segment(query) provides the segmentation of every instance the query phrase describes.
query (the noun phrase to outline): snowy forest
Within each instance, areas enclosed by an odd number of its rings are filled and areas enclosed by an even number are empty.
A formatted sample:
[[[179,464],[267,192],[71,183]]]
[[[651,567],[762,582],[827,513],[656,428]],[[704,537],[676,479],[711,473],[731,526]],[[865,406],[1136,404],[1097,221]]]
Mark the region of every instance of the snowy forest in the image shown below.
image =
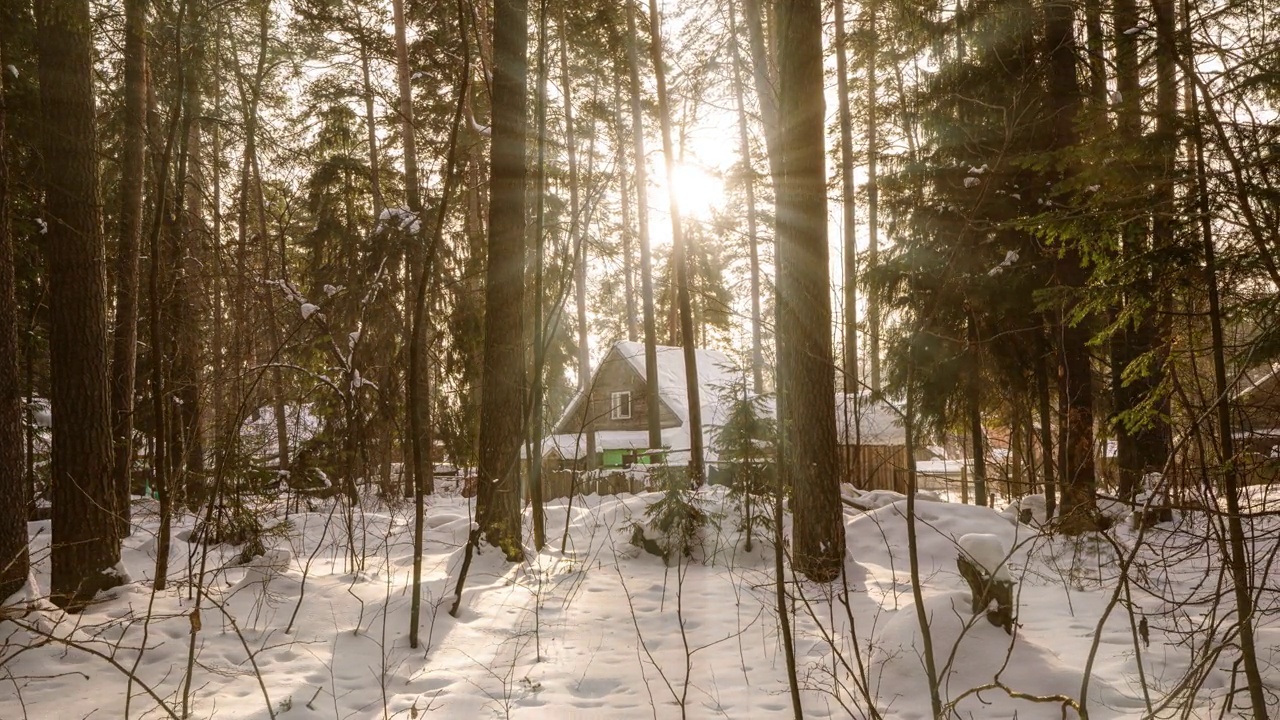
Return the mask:
[[[573,718],[1280,719],[1280,10],[1261,0],[0,0],[0,718]]]

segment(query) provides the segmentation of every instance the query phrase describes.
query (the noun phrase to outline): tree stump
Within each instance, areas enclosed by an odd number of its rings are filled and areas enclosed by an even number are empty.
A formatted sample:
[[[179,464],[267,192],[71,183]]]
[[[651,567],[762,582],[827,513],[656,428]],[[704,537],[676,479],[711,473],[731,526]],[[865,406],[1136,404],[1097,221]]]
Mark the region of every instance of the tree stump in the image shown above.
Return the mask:
[[[961,575],[967,582],[971,590],[971,608],[974,613],[985,612],[990,623],[1001,628],[1011,635],[1015,618],[1014,595],[1014,582],[1007,580],[994,580],[986,570],[977,565],[962,552],[957,556],[957,564]]]

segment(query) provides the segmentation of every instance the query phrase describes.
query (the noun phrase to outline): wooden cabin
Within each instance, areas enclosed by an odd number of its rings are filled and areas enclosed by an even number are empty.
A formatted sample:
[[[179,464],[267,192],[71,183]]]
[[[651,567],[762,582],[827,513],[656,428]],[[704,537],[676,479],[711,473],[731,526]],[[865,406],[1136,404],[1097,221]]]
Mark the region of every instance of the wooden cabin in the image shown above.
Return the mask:
[[[620,342],[613,346],[596,369],[586,390],[573,399],[543,444],[543,468],[549,472],[589,468],[622,469],[632,465],[664,462],[679,466],[687,462],[690,442],[686,380],[683,349],[664,345],[657,348],[658,412],[662,436],[661,447],[649,447],[648,429],[649,409],[646,393],[646,363],[643,343]],[[864,395],[835,395],[841,479],[863,489],[888,489],[904,492],[907,488],[907,464],[905,435],[897,415],[889,405]],[[700,348],[696,353],[706,462],[713,467],[718,459],[713,432],[727,419],[731,405],[723,393],[740,378],[742,372],[725,353]],[[764,404],[765,413],[776,412],[772,403]]]
[[[649,407],[647,388],[645,348],[641,342],[617,342],[595,369],[587,388],[573,399],[543,444],[544,467],[555,469],[624,468],[631,465],[664,462],[678,465],[687,462],[691,439],[683,348],[668,346],[657,346],[658,399],[656,408]],[[714,350],[699,349],[695,351],[702,411],[704,447],[711,448],[711,430],[719,423],[721,386],[732,382],[736,374],[734,362],[725,354]],[[662,441],[659,447],[649,447],[648,422],[653,411],[658,415]]]

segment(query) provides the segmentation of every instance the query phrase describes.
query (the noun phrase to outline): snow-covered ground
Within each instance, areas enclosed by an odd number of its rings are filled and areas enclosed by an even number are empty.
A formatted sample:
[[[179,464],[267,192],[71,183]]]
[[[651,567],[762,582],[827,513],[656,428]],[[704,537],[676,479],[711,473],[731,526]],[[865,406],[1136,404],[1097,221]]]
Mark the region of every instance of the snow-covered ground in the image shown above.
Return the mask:
[[[776,611],[773,549],[757,521],[754,545],[747,551],[734,502],[720,486],[697,494],[709,521],[691,558],[662,559],[631,545],[632,527],[659,493],[551,502],[547,512],[548,550],[514,566],[491,549],[474,558],[457,620],[448,615],[474,507],[459,496],[436,497],[428,509],[420,648],[408,647],[412,527],[408,507],[386,508],[371,501],[348,518],[339,504],[287,515],[273,507],[267,554],[244,566],[234,564],[235,548],[212,547],[204,564],[210,595],[195,623],[189,581],[202,565],[201,547],[174,542],[170,589],[153,595],[155,505],[139,500],[136,531],[126,544],[124,563],[133,580],[77,617],[46,608],[0,624],[0,718],[181,718],[193,628],[197,626],[188,703],[196,718],[672,718],[781,718],[793,715]],[[1048,537],[991,509],[934,501],[916,503],[919,573],[940,697],[949,718],[1077,718],[1062,700],[1085,701],[1091,718],[1179,717],[1230,717],[1247,705],[1243,674],[1231,675],[1236,655],[1230,644],[1231,594],[1214,609],[1219,547],[1194,517],[1148,532],[1135,555],[1136,533],[1123,524],[1107,539]],[[932,712],[920,620],[913,598],[905,501],[888,493],[868,513],[846,508],[846,577],[826,586],[788,578],[804,717],[929,718]],[[970,611],[969,590],[955,568],[962,537],[982,565],[995,565],[1017,582],[1018,624],[1014,638]],[[1273,516],[1257,548],[1262,618],[1258,644],[1271,698],[1280,698],[1280,625],[1275,574],[1265,572],[1280,522]],[[32,523],[36,585],[47,586],[48,523]],[[1161,597],[1119,580],[1122,567]],[[186,517],[175,532],[185,539],[193,523]],[[1082,669],[1092,661],[1087,690]],[[1149,646],[1139,635],[1145,617]],[[1234,710],[1225,706],[1235,687]]]

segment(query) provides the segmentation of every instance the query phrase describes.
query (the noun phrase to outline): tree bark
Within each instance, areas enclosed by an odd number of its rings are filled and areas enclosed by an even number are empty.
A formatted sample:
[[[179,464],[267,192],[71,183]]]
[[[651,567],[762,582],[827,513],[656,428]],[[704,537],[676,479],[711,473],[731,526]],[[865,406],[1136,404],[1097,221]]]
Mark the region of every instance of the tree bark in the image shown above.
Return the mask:
[[[93,49],[88,0],[42,0],[36,3],[37,51],[43,128],[47,237],[45,244],[50,296],[50,324],[53,504],[51,562],[51,594],[53,601],[70,610],[80,610],[99,591],[119,585],[122,579],[115,569],[120,560],[116,491],[111,482],[111,425],[107,355],[105,259],[98,194],[97,148],[93,86]]]
[[[671,133],[670,115],[662,53],[661,20],[655,0],[649,0],[651,35],[651,54],[656,79],[658,106],[666,170],[673,241],[671,261],[675,269],[676,291],[681,341],[686,379],[688,422],[690,445],[689,477],[692,483],[700,486],[704,480],[704,446],[699,379],[697,367],[696,348],[689,284],[688,257],[678,196],[674,190],[676,164]]]
[[[844,0],[834,0],[836,57],[837,63],[837,90],[839,109],[842,224],[843,272],[843,388],[846,393],[857,392],[859,382],[857,316],[857,283],[856,240],[852,130],[852,119],[849,104],[848,55]]]
[[[362,85],[362,93],[364,101],[370,173],[370,181],[373,206],[373,216],[376,222],[385,206],[381,190],[378,145],[374,109],[374,92],[371,81],[369,41],[365,35],[359,38]]]
[[[789,477],[793,493],[795,567],[812,580],[826,582],[838,577],[845,552],[837,463],[826,218],[822,28],[821,3],[817,0],[797,0],[777,3],[780,105],[789,111],[780,117],[781,176],[775,178],[778,246],[777,327],[780,429],[783,441],[782,471]]]
[[[632,216],[629,174],[626,164],[626,152],[624,139],[626,134],[621,101],[623,94],[622,80],[620,76],[615,80],[615,119],[617,140],[615,165],[619,183],[618,190],[620,201],[621,218],[620,233],[623,264],[627,338],[629,342],[636,342],[639,336],[639,327],[635,289],[635,276],[632,228]]]
[[[146,24],[146,3],[142,0],[129,0],[125,4],[125,45],[123,133],[121,155],[121,199],[115,285],[115,321],[112,338],[112,362],[111,366],[114,457],[112,477],[115,487],[120,537],[130,535],[131,473],[134,454],[132,438],[136,371],[138,307],[139,257],[143,211],[143,192],[145,160],[147,60]]]
[[[0,77],[0,605],[24,586],[29,573],[29,556],[27,522],[27,507],[30,488],[24,477],[23,436],[23,401],[20,392],[18,329],[19,318],[15,278],[15,243],[10,228],[9,142],[6,128],[9,72],[1,72]],[[12,61],[9,43],[0,35],[0,68],[8,67]],[[8,9],[0,11],[0,20],[9,21]]]
[[[1068,307],[1063,313],[1064,319],[1059,341],[1060,361],[1066,409],[1066,462],[1062,470],[1061,516],[1063,531],[1079,532],[1096,527],[1095,466],[1093,451],[1093,388],[1090,353],[1088,347],[1089,331],[1079,323],[1071,324],[1065,320],[1071,315]],[[1079,115],[1080,96],[1076,73],[1076,50],[1073,37],[1074,7],[1072,2],[1059,2],[1045,6],[1045,49],[1048,77],[1045,113],[1051,129],[1051,150],[1061,150],[1073,147],[1077,141],[1076,122]],[[1057,260],[1057,284],[1067,288],[1082,288],[1088,278],[1078,248],[1066,246]],[[1069,168],[1061,175],[1064,179],[1072,174]]]
[[[496,0],[494,11],[494,58],[490,222],[485,294],[484,366],[481,393],[477,511],[477,521],[488,543],[500,548],[511,561],[522,559],[519,472],[519,455],[524,417],[525,351],[523,325],[523,303],[527,155],[526,83],[527,79],[528,13],[526,0]]]
[[[880,49],[877,18],[878,0],[870,0],[866,9],[868,36],[866,81],[867,85],[866,104],[868,156],[867,204],[868,242],[867,268],[875,268],[878,264],[879,243],[878,140],[878,105],[877,64]],[[867,321],[867,360],[869,368],[870,386],[873,393],[879,393],[881,389],[880,346],[880,327],[881,323],[880,300],[877,292],[868,294]],[[908,142],[912,141],[913,135],[908,132]]]
[[[761,276],[759,258],[758,219],[755,192],[755,177],[751,156],[750,139],[748,130],[742,62],[736,14],[736,2],[730,2],[729,7],[735,101],[738,118],[739,142],[747,217],[750,271],[752,350],[752,391],[758,395],[764,392],[763,373],[764,364],[761,301]]]
[[[574,122],[572,83],[568,52],[568,31],[564,6],[560,7],[560,43],[561,89],[565,121],[565,137],[569,176],[570,210],[568,239],[570,248],[576,248],[574,262],[575,303],[577,325],[578,347],[577,388],[582,392],[587,386],[590,376],[590,356],[589,329],[587,325],[587,245],[584,238],[578,238],[583,224],[580,218],[580,183]]]
[[[1046,507],[1046,521],[1053,517],[1056,506],[1056,486],[1054,469],[1057,462],[1053,452],[1054,446],[1052,435],[1049,365],[1051,361],[1051,349],[1046,339],[1042,335],[1037,341],[1040,347],[1040,353],[1036,360],[1035,369],[1037,388],[1037,401],[1040,426],[1039,435],[1042,457],[1042,477]]]
[[[635,16],[637,0],[628,0],[626,9],[628,40],[627,47],[632,120],[632,134],[637,202],[637,221],[640,249],[641,297],[643,308],[646,380],[646,407],[652,409],[647,413],[648,443],[651,449],[662,448],[660,414],[651,410],[659,407],[656,342],[656,326],[649,231],[648,225],[647,176],[639,68],[639,42]]]
[[[982,422],[981,405],[981,389],[977,325],[972,311],[969,311],[966,326],[970,354],[974,361],[970,369],[966,397],[967,420],[971,444],[971,451],[973,459],[973,480],[975,503],[981,506],[987,506],[989,501],[987,496],[985,452],[985,434]]]

